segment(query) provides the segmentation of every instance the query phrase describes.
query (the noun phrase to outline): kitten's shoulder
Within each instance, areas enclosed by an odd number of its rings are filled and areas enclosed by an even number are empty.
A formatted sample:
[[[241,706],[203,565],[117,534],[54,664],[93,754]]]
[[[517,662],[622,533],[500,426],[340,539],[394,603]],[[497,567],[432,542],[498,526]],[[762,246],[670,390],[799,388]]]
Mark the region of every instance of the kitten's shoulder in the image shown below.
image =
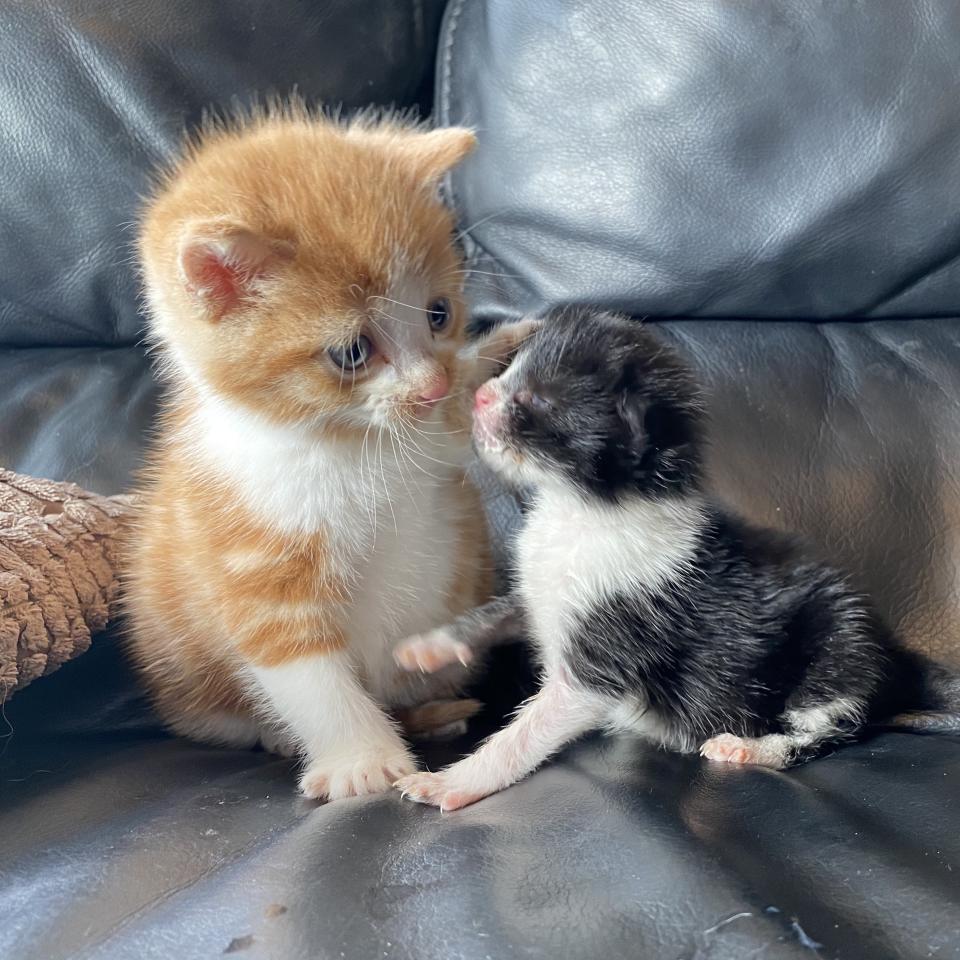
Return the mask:
[[[810,545],[800,536],[748,521],[727,506],[714,502],[706,509],[708,520],[705,530],[705,541],[725,550],[742,556],[752,563],[782,567],[812,562],[816,559]]]

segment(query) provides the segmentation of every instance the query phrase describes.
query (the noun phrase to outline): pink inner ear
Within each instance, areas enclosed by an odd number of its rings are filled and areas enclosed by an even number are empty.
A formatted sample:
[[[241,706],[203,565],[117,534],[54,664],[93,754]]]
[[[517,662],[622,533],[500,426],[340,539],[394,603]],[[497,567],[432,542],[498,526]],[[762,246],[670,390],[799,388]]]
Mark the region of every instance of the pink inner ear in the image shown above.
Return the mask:
[[[238,231],[216,239],[193,238],[186,243],[181,252],[181,265],[189,290],[212,305],[220,315],[227,313],[256,292],[257,282],[274,271],[281,261],[288,257],[288,253],[270,244],[267,240],[245,231]]]

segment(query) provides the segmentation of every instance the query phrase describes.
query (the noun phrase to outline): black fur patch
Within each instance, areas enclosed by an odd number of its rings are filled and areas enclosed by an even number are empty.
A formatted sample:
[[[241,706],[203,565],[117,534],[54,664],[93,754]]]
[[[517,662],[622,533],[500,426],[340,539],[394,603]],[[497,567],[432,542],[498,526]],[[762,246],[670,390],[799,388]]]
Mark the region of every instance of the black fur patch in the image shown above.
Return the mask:
[[[746,737],[785,731],[787,711],[820,707],[845,699],[867,714],[884,689],[890,661],[883,633],[873,628],[868,608],[839,572],[811,560],[790,538],[751,527],[705,501],[705,518],[689,568],[665,586],[618,595],[582,612],[565,655],[570,671],[585,685],[614,696],[644,700],[677,738],[698,743],[723,731]],[[627,319],[580,310],[565,310],[547,317],[544,327],[522,348],[514,375],[505,431],[507,442],[585,497],[629,507],[630,500],[701,498],[704,412],[698,385],[680,358],[649,329]],[[858,724],[855,716],[842,718],[822,739],[838,739]],[[806,741],[797,747],[794,759],[816,746]]]
[[[583,614],[571,640],[569,667],[586,685],[623,697],[641,692],[677,737],[700,742],[723,731],[749,737],[783,731],[781,718],[786,710],[826,704],[845,697],[868,706],[879,690],[887,661],[883,643],[871,628],[866,607],[837,571],[807,561],[789,540],[755,530],[717,512],[704,529],[688,575],[651,595],[620,595]]]
[[[549,469],[557,469],[588,493],[611,501],[634,492],[681,494],[694,491],[700,482],[702,404],[698,387],[685,366],[649,329],[620,318],[605,316],[602,321],[586,310],[568,309],[549,316],[546,326],[523,347],[524,390],[516,391],[509,407],[505,439]]]

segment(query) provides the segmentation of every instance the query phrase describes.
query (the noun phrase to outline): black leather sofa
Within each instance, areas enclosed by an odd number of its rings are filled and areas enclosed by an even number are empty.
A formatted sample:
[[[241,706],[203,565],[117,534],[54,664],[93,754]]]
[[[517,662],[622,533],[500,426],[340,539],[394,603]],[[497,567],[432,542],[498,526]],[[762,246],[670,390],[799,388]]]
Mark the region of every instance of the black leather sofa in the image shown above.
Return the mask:
[[[158,396],[141,348],[130,227],[149,167],[167,154],[204,107],[296,85],[309,100],[434,105],[438,122],[474,124],[481,148],[447,186],[467,234],[478,326],[559,302],[601,303],[659,323],[701,369],[713,396],[712,472],[717,492],[759,521],[797,529],[848,566],[908,645],[960,665],[960,7],[952,0],[452,0],[439,35],[442,3],[418,0],[168,0],[23,0],[0,8],[0,463],[20,471],[73,480],[104,493],[123,490],[140,458]],[[297,798],[289,765],[264,754],[211,749],[166,737],[155,723],[108,633],[89,652],[7,703],[0,749],[0,958],[206,958],[232,952],[253,958],[662,958],[835,957],[850,960],[960,957],[960,739],[884,731],[790,773],[722,767],[618,739],[587,739],[521,785],[452,816],[387,797],[318,806]],[[483,689],[491,706],[475,737],[521,696],[529,677],[517,650],[503,651]],[[500,535],[516,515],[511,499],[491,490],[491,518]],[[426,759],[437,765],[470,748],[468,741],[430,748]]]

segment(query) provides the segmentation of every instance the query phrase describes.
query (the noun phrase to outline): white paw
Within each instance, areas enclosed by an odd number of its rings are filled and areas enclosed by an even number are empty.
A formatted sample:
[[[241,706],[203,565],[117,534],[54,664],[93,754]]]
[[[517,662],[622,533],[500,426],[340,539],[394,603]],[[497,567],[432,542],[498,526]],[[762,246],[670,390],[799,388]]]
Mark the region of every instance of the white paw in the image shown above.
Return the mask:
[[[441,772],[420,772],[398,779],[394,785],[403,796],[420,803],[436,806],[443,812],[453,811],[474,803],[496,791],[479,789],[474,785],[470,786],[460,783],[456,765]]]
[[[359,752],[351,756],[342,756],[337,759],[319,758],[309,763],[300,780],[300,789],[305,796],[312,799],[336,800],[348,797],[382,793],[388,791],[398,779],[411,774],[416,770],[416,763],[405,750]]]
[[[472,660],[474,655],[468,645],[456,639],[444,628],[438,628],[423,634],[416,635],[400,642],[394,649],[395,660],[402,668],[408,671],[418,670],[428,673],[433,673],[451,664],[458,663],[466,667]]]
[[[795,742],[785,735],[779,734],[770,734],[756,738],[742,738],[728,733],[724,733],[714,737],[704,743],[700,750],[701,756],[711,760],[737,764],[749,764],[776,769],[783,769],[791,765]]]

